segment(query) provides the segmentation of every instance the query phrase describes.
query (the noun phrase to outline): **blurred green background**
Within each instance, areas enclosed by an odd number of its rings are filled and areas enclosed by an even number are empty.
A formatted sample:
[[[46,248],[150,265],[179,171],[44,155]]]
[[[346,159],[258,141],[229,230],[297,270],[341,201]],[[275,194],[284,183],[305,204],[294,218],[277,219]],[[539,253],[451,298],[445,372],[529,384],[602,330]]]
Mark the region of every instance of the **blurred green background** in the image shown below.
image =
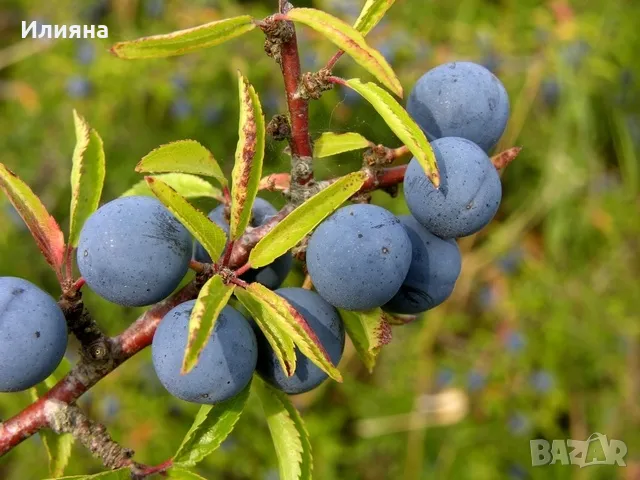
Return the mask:
[[[411,325],[393,328],[394,341],[382,350],[376,370],[370,376],[348,344],[341,366],[345,384],[326,383],[315,392],[295,398],[312,436],[316,479],[640,479],[640,281],[640,164],[639,2],[632,0],[593,0],[567,3],[526,0],[462,0],[458,2],[400,0],[368,38],[393,65],[408,93],[416,79],[435,64],[466,58],[489,67],[504,82],[511,97],[512,117],[498,150],[517,145],[525,149],[503,175],[504,201],[495,221],[478,236],[459,241],[464,257],[462,274],[452,298]],[[77,108],[104,139],[108,167],[103,202],[117,197],[140,178],[132,168],[151,149],[170,141],[192,137],[207,146],[230,173],[237,136],[236,70],[240,69],[259,90],[267,116],[284,111],[281,75],[275,63],[263,54],[261,32],[255,31],[223,46],[172,59],[130,62],[116,59],[106,51],[113,42],[169,31],[243,13],[261,17],[272,12],[277,1],[189,0],[0,0],[0,160],[29,183],[65,228],[68,224],[69,176],[74,140],[72,109]],[[96,419],[105,423],[116,439],[136,451],[136,460],[158,464],[174,453],[198,408],[170,397],[155,377],[147,350],[102,381],[78,402]],[[278,479],[275,457],[259,405],[253,400],[230,439],[197,469],[206,479]],[[627,442],[627,467],[595,466],[581,469],[575,466],[531,467],[529,439],[586,439],[593,431]],[[366,102],[338,88],[311,105],[313,136],[326,131],[356,131],[376,142],[398,147],[399,142]],[[58,296],[56,280],[5,197],[0,198],[0,274],[25,277]],[[0,478],[11,480],[47,478],[46,450],[36,435],[0,460]],[[20,21],[54,24],[107,24],[109,40],[21,40]],[[114,335],[136,318],[138,310],[119,308],[88,293],[87,302],[102,327]],[[319,69],[336,49],[308,28],[298,28],[304,69]],[[364,0],[306,0],[296,5],[322,8],[350,22],[356,18]],[[318,177],[336,176],[359,168],[358,155],[347,154],[317,162]],[[78,444],[66,474],[97,472],[103,468]],[[0,394],[0,419],[14,415],[30,401],[26,394]],[[287,160],[279,143],[268,144],[265,173],[286,170]],[[399,214],[408,212],[401,195],[396,200],[377,192],[373,200]],[[346,57],[335,70],[339,76],[371,78]],[[297,270],[287,282],[300,284],[302,274]],[[265,197],[281,205],[284,199],[269,193]],[[67,356],[73,361],[77,348],[72,342]]]

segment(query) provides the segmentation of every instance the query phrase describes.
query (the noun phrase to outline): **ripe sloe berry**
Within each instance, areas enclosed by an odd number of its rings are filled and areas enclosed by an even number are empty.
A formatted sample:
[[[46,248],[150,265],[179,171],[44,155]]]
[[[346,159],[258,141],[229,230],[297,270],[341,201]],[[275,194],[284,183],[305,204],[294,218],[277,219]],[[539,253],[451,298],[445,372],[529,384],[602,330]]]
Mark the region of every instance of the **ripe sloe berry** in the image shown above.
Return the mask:
[[[11,392],[25,390],[45,380],[58,366],[65,352],[68,338],[66,321],[61,310],[52,297],[30,282],[17,277],[0,277],[0,392]]]
[[[452,239],[443,240],[428,231],[411,216],[407,215],[399,218],[411,241],[412,249],[412,259],[410,269],[399,291],[385,306],[385,310],[401,314],[417,314],[431,309],[445,301],[451,294],[461,270],[461,256],[456,242]]]
[[[153,304],[167,297],[178,285],[187,271],[192,252],[192,241],[188,232],[168,210],[156,198],[143,196],[131,196],[117,199],[102,206],[88,218],[81,232],[77,253],[78,267],[89,287],[105,299],[124,306],[144,306]]]
[[[424,131],[430,140],[446,137],[462,137],[474,142],[487,152],[493,148],[504,132],[509,115],[510,108],[507,92],[499,79],[483,66],[470,62],[454,62],[441,65],[429,71],[419,79],[410,94],[407,104],[407,111]]]
[[[229,306],[224,307],[217,320],[213,332],[201,354],[197,365],[186,376],[180,373],[188,337],[189,318],[196,301],[188,301],[179,305],[167,313],[156,330],[152,344],[152,359],[158,377],[167,390],[173,395],[186,401],[203,404],[213,404],[224,401],[238,394],[248,384],[255,370],[257,358],[257,347],[255,335],[247,320],[236,310]]]
[[[500,178],[495,168],[484,151],[471,141],[456,137],[446,137],[433,141],[432,145],[436,158],[441,177],[441,186],[437,190],[427,178],[422,168],[415,158],[409,163],[404,180],[404,196],[412,215],[430,232],[442,238],[464,237],[477,232],[490,222],[498,210],[502,194]]]
[[[384,305],[397,293],[409,270],[411,259],[411,241],[397,217],[379,206],[364,204],[356,204],[339,209],[318,227],[311,236],[306,255],[308,271],[318,293],[331,304],[339,308],[350,310],[367,310]]]

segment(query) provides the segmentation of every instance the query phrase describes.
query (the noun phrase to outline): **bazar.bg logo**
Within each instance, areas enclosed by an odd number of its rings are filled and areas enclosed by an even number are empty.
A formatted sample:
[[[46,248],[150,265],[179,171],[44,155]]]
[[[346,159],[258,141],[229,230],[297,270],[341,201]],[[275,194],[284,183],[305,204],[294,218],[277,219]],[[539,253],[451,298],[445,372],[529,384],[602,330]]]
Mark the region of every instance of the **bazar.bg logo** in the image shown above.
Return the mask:
[[[610,465],[627,466],[623,458],[627,453],[627,446],[623,441],[613,439],[609,441],[605,435],[598,433],[593,433],[586,441],[572,440],[553,440],[550,444],[549,440],[540,439],[530,440],[532,467],[558,464],[565,465],[576,465],[580,468],[595,465]]]

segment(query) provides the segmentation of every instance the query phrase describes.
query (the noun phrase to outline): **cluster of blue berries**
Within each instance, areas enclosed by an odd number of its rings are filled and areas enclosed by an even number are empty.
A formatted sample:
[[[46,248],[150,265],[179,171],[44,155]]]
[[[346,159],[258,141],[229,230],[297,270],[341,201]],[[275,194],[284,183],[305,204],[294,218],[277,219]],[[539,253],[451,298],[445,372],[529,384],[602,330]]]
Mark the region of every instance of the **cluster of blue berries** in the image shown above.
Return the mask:
[[[404,183],[405,198],[412,215],[397,217],[381,207],[368,204],[354,204],[337,210],[311,234],[305,260],[316,292],[300,288],[279,288],[291,269],[294,260],[289,252],[267,266],[245,272],[242,280],[261,283],[288,301],[307,322],[335,365],[340,361],[345,345],[345,330],[338,309],[361,311],[380,307],[394,314],[417,314],[433,308],[449,298],[461,270],[461,257],[455,238],[473,234],[489,223],[497,211],[501,198],[501,181],[487,154],[503,133],[509,113],[508,97],[500,81],[483,66],[465,62],[443,65],[428,72],[416,84],[409,99],[408,110],[432,143],[441,176],[441,188],[434,188],[415,158],[408,165]],[[156,199],[144,196],[128,196],[109,202],[94,212],[82,227],[77,252],[77,265],[88,286],[101,297],[123,306],[136,307],[152,305],[168,297],[182,282],[192,258],[208,264],[212,260],[199,243],[194,246],[189,231]],[[187,374],[180,373],[188,336],[188,323],[195,301],[184,302],[169,311],[160,322],[152,343],[152,359],[159,380],[171,394],[186,401],[211,404],[229,399],[245,388],[255,371],[270,384],[291,395],[309,391],[327,379],[327,375],[298,350],[295,375],[287,378],[266,338],[253,320],[230,305],[223,309],[196,366]],[[51,374],[63,357],[67,343],[67,329],[63,313],[52,297],[23,279],[0,277],[0,391],[16,391],[31,387]],[[263,225],[278,211],[264,199],[255,200],[250,226]],[[224,206],[218,206],[208,215],[228,236],[229,225]]]

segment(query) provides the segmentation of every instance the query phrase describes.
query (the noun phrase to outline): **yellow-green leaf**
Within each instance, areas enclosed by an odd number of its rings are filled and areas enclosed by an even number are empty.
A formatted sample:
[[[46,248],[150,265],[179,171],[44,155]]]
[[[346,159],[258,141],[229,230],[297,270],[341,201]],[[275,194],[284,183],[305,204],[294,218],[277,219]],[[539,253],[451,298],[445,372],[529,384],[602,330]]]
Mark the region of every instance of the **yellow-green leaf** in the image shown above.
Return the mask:
[[[354,25],[354,28],[360,32],[365,36],[378,24],[388,10],[393,4],[395,0],[367,0],[359,16]]]
[[[250,392],[251,381],[241,392],[226,401],[213,405],[203,405],[197,414],[191,427],[185,436],[178,450],[173,458],[174,465],[182,467],[189,467],[197,464],[217,449],[233,430],[243,411]],[[192,478],[187,476],[175,478]]]
[[[221,190],[212,186],[209,182],[195,175],[180,173],[169,173],[156,175],[153,177],[162,181],[171,187],[179,194],[188,199],[205,197],[212,198],[221,201],[223,200]],[[154,195],[145,180],[141,180],[121,195],[121,197],[142,195],[149,196]]]
[[[248,293],[269,310],[271,321],[283,332],[290,337],[301,352],[332,378],[341,383],[343,378],[337,368],[333,364],[327,352],[315,333],[308,324],[302,315],[285,299],[259,283],[252,283],[243,291]]]
[[[351,339],[361,359],[371,373],[375,365],[377,356],[382,346],[386,345],[390,342],[392,333],[386,314],[379,308],[366,311],[351,311],[341,310],[339,311],[347,333]]]
[[[172,467],[168,472],[168,478],[176,480],[208,480],[203,477],[199,475],[194,472],[181,468]]]
[[[218,163],[209,150],[196,141],[192,140],[182,140],[163,145],[155,149],[144,157],[138,164],[135,169],[138,172],[153,173],[168,173],[175,172],[212,177],[216,179],[222,186],[226,185],[227,181]]]
[[[71,434],[65,434],[59,435],[48,429],[44,429],[39,432],[48,455],[49,461],[49,472],[51,476],[56,477],[63,475],[71,454],[74,438]],[[61,379],[71,370],[71,364],[67,358],[63,357],[62,361],[53,373],[46,379],[29,390],[31,398],[34,402],[45,394]]]
[[[266,136],[264,116],[260,102],[253,86],[238,71],[238,80],[240,99],[239,139],[236,151],[234,168],[232,174],[232,197],[230,219],[230,234],[231,240],[235,240],[242,235],[250,222],[253,204],[257,194],[262,173]]]
[[[226,236],[225,232],[205,215],[194,207],[183,197],[178,194],[167,184],[153,177],[145,177],[150,188],[154,194],[173,214],[189,231],[204,248],[214,261],[219,258],[226,244]]]
[[[313,196],[299,206],[288,215],[260,240],[250,253],[249,262],[255,269],[269,264],[292,248],[320,223],[343,203],[360,189],[364,183],[366,176],[363,172],[359,171],[348,174]]]
[[[58,272],[63,264],[65,247],[63,234],[57,222],[49,213],[41,201],[25,183],[3,164],[0,162],[0,188],[4,191],[8,198],[27,226],[48,263]]]
[[[358,79],[351,79],[346,81],[347,85],[367,100],[377,111],[396,135],[409,149],[421,165],[435,187],[439,187],[440,177],[434,153],[424,133],[399,103],[383,89],[373,83],[363,83]]]
[[[302,418],[287,395],[275,389],[258,378],[253,381],[255,391],[259,398],[265,414],[274,445],[279,465],[280,480],[310,480],[312,476],[313,461],[310,440]]]
[[[278,326],[278,321],[279,314],[273,307],[243,289],[236,289],[235,293],[236,297],[249,312],[269,343],[276,355],[282,369],[285,374],[290,377],[295,373],[296,365],[296,359],[295,346],[292,338]]]
[[[117,470],[107,471],[92,475],[83,475],[71,476],[48,479],[46,480],[131,480],[131,470],[128,468],[122,468]]]
[[[288,11],[286,15],[288,19],[305,24],[322,34],[350,56],[359,64],[399,97],[403,97],[403,88],[395,73],[382,54],[367,44],[363,34],[345,22],[325,12],[309,8],[294,8]]]
[[[102,140],[97,132],[89,126],[85,119],[74,110],[73,112],[76,136],[76,145],[73,153],[71,179],[72,194],[70,210],[70,220],[69,243],[73,248],[77,246],[80,232],[85,221],[98,207],[103,188],[106,171],[105,162],[105,157]]]
[[[188,341],[186,347],[181,370],[181,374],[187,374],[195,367],[201,354],[214,330],[217,319],[222,310],[228,302],[234,290],[235,285],[229,285],[225,284],[221,276],[217,274],[207,281],[200,292],[190,316],[189,325]]]
[[[250,31],[256,27],[252,17],[248,15],[245,15],[212,22],[191,28],[160,35],[145,37],[136,40],[117,43],[111,48],[111,52],[120,58],[129,59],[160,58],[185,54],[203,48],[215,46],[239,36]]]
[[[314,143],[314,158],[322,158],[331,156],[350,151],[366,148],[371,146],[371,142],[361,135],[353,132],[345,133],[324,132]]]

